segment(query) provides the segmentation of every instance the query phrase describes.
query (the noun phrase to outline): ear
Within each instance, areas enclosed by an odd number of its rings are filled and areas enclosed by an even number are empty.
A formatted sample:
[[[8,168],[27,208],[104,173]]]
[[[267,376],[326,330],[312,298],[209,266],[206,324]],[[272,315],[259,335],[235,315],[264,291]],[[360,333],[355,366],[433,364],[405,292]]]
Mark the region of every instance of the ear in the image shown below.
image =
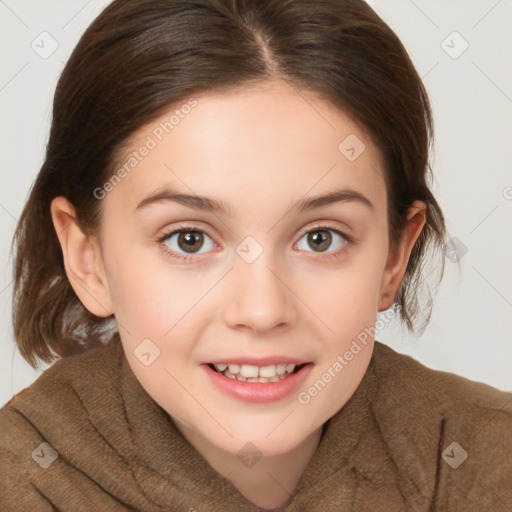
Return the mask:
[[[426,204],[421,201],[416,201],[411,205],[407,218],[408,222],[405,228],[399,245],[394,253],[388,255],[388,259],[383,274],[381,284],[378,311],[382,311],[388,308],[392,305],[405,273],[410,256],[415,243],[422,231],[426,221]]]
[[[73,206],[66,198],[60,196],[53,199],[51,203],[51,213],[53,222],[62,250],[65,270],[70,283],[81,302],[91,313],[99,317],[108,317],[112,315],[113,311],[108,284],[99,245],[95,237],[85,235],[79,226]]]

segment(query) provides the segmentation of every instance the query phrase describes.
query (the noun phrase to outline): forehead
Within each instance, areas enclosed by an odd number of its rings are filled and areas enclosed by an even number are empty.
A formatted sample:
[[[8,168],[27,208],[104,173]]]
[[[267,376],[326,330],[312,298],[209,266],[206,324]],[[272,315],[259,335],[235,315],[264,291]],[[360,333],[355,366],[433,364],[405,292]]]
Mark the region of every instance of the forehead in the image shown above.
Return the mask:
[[[298,199],[308,193],[317,194],[342,186],[360,190],[375,203],[385,201],[385,195],[381,154],[361,126],[344,112],[310,91],[298,90],[287,83],[279,81],[263,83],[257,86],[235,88],[228,91],[194,95],[193,101],[184,100],[169,107],[166,112],[137,131],[130,140],[128,148],[118,162],[118,169],[125,167],[124,178],[109,195],[112,199],[134,207],[150,192],[166,185],[181,189],[184,193],[228,197],[231,204],[251,190],[252,204],[262,206],[274,200],[284,202],[293,197]]]

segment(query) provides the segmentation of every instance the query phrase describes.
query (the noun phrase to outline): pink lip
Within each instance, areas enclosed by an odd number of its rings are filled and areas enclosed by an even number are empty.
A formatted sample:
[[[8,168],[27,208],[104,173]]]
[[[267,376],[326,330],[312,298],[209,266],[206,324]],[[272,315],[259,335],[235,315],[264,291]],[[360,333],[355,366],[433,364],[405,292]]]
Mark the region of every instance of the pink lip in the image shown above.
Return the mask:
[[[299,389],[309,374],[313,367],[313,363],[308,363],[299,370],[290,376],[277,382],[269,383],[256,383],[239,381],[235,379],[231,379],[213,370],[206,363],[200,366],[206,373],[211,382],[219,389],[223,392],[242,401],[252,403],[260,403],[271,402],[283,399]]]
[[[284,364],[294,364],[298,365],[307,363],[307,361],[297,359],[284,356],[273,356],[271,357],[261,358],[257,358],[239,357],[241,358],[232,357],[224,359],[219,359],[212,361],[208,361],[206,364],[242,364],[258,366],[263,366],[276,365],[281,363]]]

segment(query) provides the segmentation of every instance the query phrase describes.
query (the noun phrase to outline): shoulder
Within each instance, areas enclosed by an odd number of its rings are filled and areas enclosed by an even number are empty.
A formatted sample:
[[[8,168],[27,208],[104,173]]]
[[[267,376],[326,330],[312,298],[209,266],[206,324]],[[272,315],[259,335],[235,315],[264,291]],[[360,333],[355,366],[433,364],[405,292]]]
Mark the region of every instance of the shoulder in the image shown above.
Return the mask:
[[[57,474],[57,468],[50,473],[48,468],[63,454],[72,459],[78,448],[78,440],[93,428],[89,415],[92,404],[109,407],[109,403],[114,401],[105,391],[115,393],[116,376],[120,367],[119,346],[111,341],[108,345],[60,359],[42,373],[32,384],[15,395],[0,409],[0,441],[1,503],[9,510],[29,509],[37,504],[39,510],[55,510],[50,501],[45,498],[44,488],[65,475],[48,480],[51,474]],[[69,471],[64,477],[69,478]]]
[[[419,394],[436,396],[436,404],[476,411],[487,410],[492,413],[493,410],[503,411],[505,415],[512,415],[512,392],[502,391],[485,383],[475,381],[450,372],[436,370],[428,367],[412,357],[398,352],[383,343],[376,341],[374,350],[376,367],[378,373],[390,386],[405,385],[410,392],[415,389]]]
[[[373,405],[376,419],[382,428],[383,436],[390,445],[396,447],[404,461],[403,465],[412,477],[425,481],[433,500],[441,510],[460,510],[460,504],[482,510],[489,510],[503,502],[512,504],[512,499],[510,483],[512,479],[512,393],[497,389],[487,384],[474,381],[452,373],[431,369],[408,355],[401,354],[380,342],[375,342],[373,362],[379,385]]]
[[[57,360],[38,377],[33,383],[16,394],[0,409],[0,421],[4,423],[13,421],[31,423],[33,427],[38,426],[44,429],[45,424],[55,424],[60,414],[70,415],[72,411],[78,414],[87,408],[87,402],[103,399],[106,395],[105,386],[115,382],[120,371],[122,349],[119,342],[114,337],[108,344]]]
[[[44,400],[45,397],[50,398],[54,401],[61,395],[72,389],[74,385],[81,387],[85,385],[91,385],[91,391],[94,383],[106,379],[111,379],[119,369],[121,349],[119,343],[113,338],[111,342],[101,347],[90,349],[82,353],[76,354],[57,360],[38,377],[33,383],[17,393],[0,409],[2,411],[23,406],[35,400]]]

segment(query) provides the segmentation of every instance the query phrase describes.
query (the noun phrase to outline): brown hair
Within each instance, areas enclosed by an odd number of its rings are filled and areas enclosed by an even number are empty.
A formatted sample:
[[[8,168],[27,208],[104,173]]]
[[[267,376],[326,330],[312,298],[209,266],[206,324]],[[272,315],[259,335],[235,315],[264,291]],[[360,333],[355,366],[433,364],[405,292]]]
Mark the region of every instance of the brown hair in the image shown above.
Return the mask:
[[[36,369],[38,358],[46,362],[104,344],[102,336],[112,319],[93,316],[80,302],[66,277],[60,245],[51,219],[50,204],[54,196],[65,196],[74,206],[83,232],[93,234],[99,225],[102,204],[92,192],[111,177],[128,140],[141,127],[163,114],[170,104],[184,101],[195,93],[213,92],[280,78],[299,90],[310,90],[339,107],[365,128],[385,156],[390,249],[395,249],[405,224],[408,206],[417,199],[427,202],[427,223],[413,249],[403,281],[394,302],[411,332],[421,307],[416,293],[421,282],[421,267],[428,247],[444,247],[445,227],[442,212],[427,184],[431,171],[428,158],[433,136],[432,116],[427,93],[401,41],[379,16],[362,0],[115,0],[89,25],[67,63],[56,86],[51,129],[44,162],[20,218],[12,244],[16,249],[14,270],[13,317],[15,339],[23,357]]]

